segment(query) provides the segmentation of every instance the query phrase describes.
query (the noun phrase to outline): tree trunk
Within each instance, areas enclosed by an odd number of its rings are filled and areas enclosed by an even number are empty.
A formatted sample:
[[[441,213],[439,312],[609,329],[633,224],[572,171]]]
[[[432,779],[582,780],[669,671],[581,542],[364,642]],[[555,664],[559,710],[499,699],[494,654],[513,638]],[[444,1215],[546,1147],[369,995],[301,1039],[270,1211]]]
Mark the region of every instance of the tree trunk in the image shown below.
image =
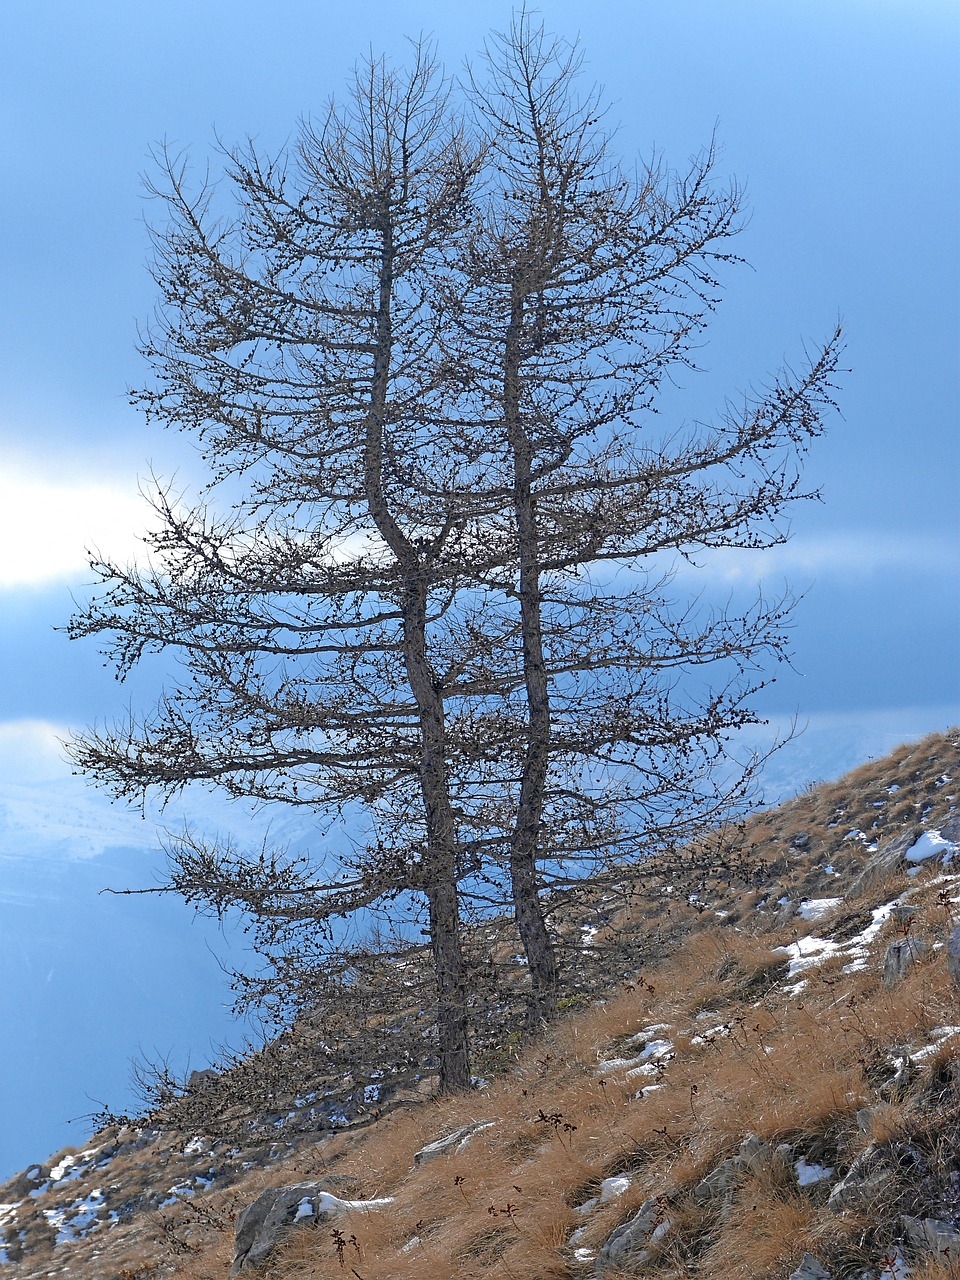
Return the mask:
[[[403,622],[403,650],[406,673],[418,710],[421,742],[420,781],[426,828],[426,849],[423,861],[423,886],[429,908],[429,930],[436,978],[441,1093],[470,1087],[469,1043],[456,869],[455,826],[446,770],[446,741],[443,701],[429,661],[427,645],[427,584],[417,552],[393,516],[383,489],[383,438],[392,342],[391,308],[394,284],[393,265],[394,253],[388,201],[384,200],[382,216],[383,253],[380,272],[378,316],[370,409],[367,424],[364,465],[366,494],[373,522],[398,561],[403,585],[400,604]]]
[[[521,422],[519,398],[519,346],[523,300],[515,301],[507,334],[504,397],[506,426],[514,461],[514,501],[519,557],[519,577],[524,675],[527,698],[528,728],[519,802],[511,838],[510,867],[515,920],[527,960],[531,983],[527,1011],[527,1033],[532,1034],[558,1017],[558,969],[555,948],[544,918],[537,880],[537,857],[550,746],[550,699],[543,647],[538,544],[531,476],[532,447]]]

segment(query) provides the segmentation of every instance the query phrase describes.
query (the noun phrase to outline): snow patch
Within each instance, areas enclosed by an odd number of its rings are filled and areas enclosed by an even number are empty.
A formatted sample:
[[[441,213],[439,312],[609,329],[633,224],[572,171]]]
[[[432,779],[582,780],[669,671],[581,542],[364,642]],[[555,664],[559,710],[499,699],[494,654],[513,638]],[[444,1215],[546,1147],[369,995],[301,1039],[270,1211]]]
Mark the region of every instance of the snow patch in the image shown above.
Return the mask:
[[[938,830],[925,831],[916,842],[905,854],[906,861],[916,864],[924,861],[932,857],[952,855],[957,851],[957,846],[951,841],[944,838]]]
[[[835,941],[810,936],[799,939],[793,943],[773,949],[785,953],[789,956],[788,980],[821,963],[830,957],[843,951],[843,946]]]
[[[825,898],[813,898],[802,901],[798,909],[798,913],[802,919],[810,921],[818,920],[831,913],[844,900],[840,897],[827,897]]]
[[[814,1163],[809,1163],[801,1156],[794,1164],[798,1183],[801,1187],[813,1185],[830,1177],[833,1173],[833,1168],[827,1167]]]
[[[56,1229],[56,1244],[70,1243],[85,1236],[98,1225],[98,1215],[105,1198],[101,1189],[97,1187],[85,1197],[79,1199],[64,1207],[42,1210],[43,1214],[49,1224]]]

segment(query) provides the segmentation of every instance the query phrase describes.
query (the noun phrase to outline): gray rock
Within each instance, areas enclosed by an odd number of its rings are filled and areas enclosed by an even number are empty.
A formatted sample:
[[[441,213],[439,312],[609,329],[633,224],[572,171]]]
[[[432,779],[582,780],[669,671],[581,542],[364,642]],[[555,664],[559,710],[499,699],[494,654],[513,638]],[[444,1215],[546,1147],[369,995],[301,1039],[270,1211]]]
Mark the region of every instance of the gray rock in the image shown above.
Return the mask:
[[[594,1274],[597,1280],[602,1280],[611,1271],[634,1269],[650,1259],[655,1253],[655,1245],[670,1230],[671,1222],[666,1213],[663,1197],[646,1199],[633,1218],[617,1227],[601,1248],[596,1261]]]
[[[875,1113],[875,1108],[866,1106],[857,1110],[855,1118],[857,1128],[864,1136],[869,1135],[873,1127],[873,1121]]]
[[[948,937],[946,947],[946,962],[948,971],[955,985],[960,987],[960,923],[951,930]]]
[[[853,1162],[844,1178],[833,1188],[826,1203],[833,1212],[840,1212],[847,1208],[869,1206],[880,1194],[892,1178],[892,1172],[886,1167],[881,1148],[875,1143],[871,1143]]]
[[[882,845],[878,849],[870,858],[850,887],[849,896],[854,897],[902,868],[905,862],[905,854],[913,845],[919,836],[920,832],[911,828]]]
[[[918,1219],[909,1215],[902,1215],[906,1239],[917,1252],[929,1252],[943,1261],[960,1261],[960,1232],[950,1224],[933,1218]]]
[[[832,1280],[832,1276],[811,1253],[805,1253],[798,1267],[791,1274],[788,1280]]]
[[[885,987],[892,988],[905,976],[911,966],[930,951],[929,943],[917,936],[908,935],[889,944],[885,951],[883,965],[883,982]]]
[[[414,1165],[418,1166],[452,1150],[459,1150],[466,1146],[472,1136],[482,1130],[493,1126],[496,1122],[492,1121],[482,1122],[478,1121],[465,1125],[442,1138],[428,1144],[414,1154]]]
[[[296,1226],[314,1226],[356,1209],[370,1209],[389,1204],[390,1200],[359,1201],[340,1199],[331,1188],[352,1185],[351,1180],[329,1177],[321,1181],[301,1183],[266,1189],[255,1201],[240,1212],[236,1221],[235,1253],[230,1275],[261,1266]]]
[[[769,1145],[752,1134],[748,1134],[742,1142],[737,1155],[725,1160],[702,1179],[694,1188],[692,1196],[696,1203],[703,1204],[714,1198],[729,1200],[738,1182],[747,1174],[759,1174],[776,1159],[789,1161],[790,1147],[783,1143],[786,1157],[779,1146],[774,1153]]]

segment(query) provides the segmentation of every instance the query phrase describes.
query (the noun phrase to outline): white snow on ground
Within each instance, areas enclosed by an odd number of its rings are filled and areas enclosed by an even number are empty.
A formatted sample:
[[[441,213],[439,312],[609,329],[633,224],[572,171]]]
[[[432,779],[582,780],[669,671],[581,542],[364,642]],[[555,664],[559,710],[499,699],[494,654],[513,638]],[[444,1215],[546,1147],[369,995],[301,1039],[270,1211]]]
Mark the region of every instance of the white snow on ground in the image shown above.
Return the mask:
[[[626,1176],[608,1177],[601,1182],[599,1195],[576,1207],[574,1212],[580,1215],[587,1214],[596,1208],[621,1196],[628,1190],[631,1184],[631,1179]]]
[[[829,897],[825,898],[813,898],[802,901],[798,909],[798,914],[805,920],[818,920],[829,914],[844,900],[840,897]]]
[[[71,1167],[77,1163],[78,1156],[69,1154],[64,1156],[58,1165],[51,1169],[49,1179],[52,1182],[57,1182],[63,1180]]]
[[[939,831],[932,830],[923,833],[913,846],[906,852],[905,857],[907,861],[915,864],[936,856],[951,856],[957,851],[957,845],[943,837]]]
[[[805,989],[806,981],[799,976],[835,955],[847,956],[849,962],[842,968],[845,974],[865,969],[869,961],[869,947],[876,939],[895,908],[903,903],[903,895],[873,910],[871,922],[865,929],[845,943],[810,936],[774,949],[788,955],[790,961],[787,980],[794,995]],[[938,831],[929,831],[922,835],[905,856],[914,863],[911,875],[920,870],[919,863],[933,856],[943,857],[946,862],[958,851],[958,845],[944,839]],[[818,919],[839,904],[840,899],[808,899],[800,906],[800,914],[806,919]],[[928,889],[943,882],[955,883],[960,876],[943,874],[925,883]]]
[[[841,953],[844,949],[842,944],[830,940],[813,937],[803,937],[793,943],[778,947],[773,950],[786,953],[790,959],[789,969],[787,977],[788,981],[810,968],[818,965],[831,956]]]
[[[807,1186],[815,1184],[832,1176],[833,1169],[814,1163],[809,1163],[801,1156],[794,1164],[799,1186]]]
[[[68,1243],[83,1237],[98,1224],[98,1214],[104,1201],[104,1195],[100,1188],[96,1188],[86,1196],[62,1208],[48,1209],[43,1210],[43,1214],[52,1227],[57,1229],[56,1244]]]
[[[866,968],[869,956],[868,947],[877,937],[896,906],[900,904],[900,899],[898,898],[873,910],[871,924],[847,943],[845,949],[852,961],[844,967],[843,972],[848,973],[859,971]]]
[[[955,1035],[960,1034],[960,1027],[954,1026],[944,1026],[935,1028],[931,1034],[934,1038],[929,1044],[909,1055],[910,1059],[915,1063],[933,1055],[946,1040]]]

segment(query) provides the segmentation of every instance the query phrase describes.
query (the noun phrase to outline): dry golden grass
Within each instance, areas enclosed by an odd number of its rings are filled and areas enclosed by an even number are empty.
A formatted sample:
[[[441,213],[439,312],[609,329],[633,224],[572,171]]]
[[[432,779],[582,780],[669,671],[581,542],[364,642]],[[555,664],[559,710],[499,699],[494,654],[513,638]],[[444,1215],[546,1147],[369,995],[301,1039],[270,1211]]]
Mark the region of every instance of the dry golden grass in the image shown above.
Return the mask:
[[[368,1280],[420,1280],[430,1277],[558,1279],[579,1274],[566,1241],[578,1226],[581,1246],[596,1250],[617,1224],[629,1218],[648,1197],[669,1191],[674,1229],[661,1243],[657,1276],[786,1277],[807,1249],[854,1259],[866,1227],[854,1214],[838,1220],[774,1170],[746,1180],[720,1218],[685,1198],[693,1186],[751,1132],[773,1144],[787,1140],[811,1157],[849,1160],[868,1140],[891,1141],[909,1130],[910,1100],[883,1101],[868,1077],[871,1056],[926,1039],[956,1003],[941,966],[920,965],[892,992],[879,983],[876,958],[868,971],[846,975],[842,989],[812,974],[803,1001],[775,991],[754,1005],[740,1006],[732,994],[743,975],[771,965],[768,941],[710,930],[671,965],[669,982],[651,976],[652,989],[626,991],[566,1022],[522,1058],[513,1071],[473,1097],[438,1101],[322,1146],[323,1166],[362,1181],[365,1196],[393,1195],[395,1204],[296,1235],[269,1274],[291,1280],[356,1273]],[[662,1077],[629,1077],[630,1067],[608,1064],[632,1052],[625,1042],[647,1024],[685,1024]],[[496,1121],[461,1150],[413,1170],[413,1154],[425,1143],[468,1119]],[[584,1217],[574,1212],[608,1176],[627,1170],[632,1179],[628,1192]],[[696,1014],[708,994],[724,1030],[698,1043]],[[924,1080],[958,1062],[956,1036],[922,1064]],[[204,1280],[217,1273],[206,1257],[181,1266],[183,1280]],[[870,1131],[858,1129],[855,1113],[870,1104]],[[664,1086],[637,1101],[636,1091],[650,1081]],[[927,1267],[928,1280],[952,1273]]]

